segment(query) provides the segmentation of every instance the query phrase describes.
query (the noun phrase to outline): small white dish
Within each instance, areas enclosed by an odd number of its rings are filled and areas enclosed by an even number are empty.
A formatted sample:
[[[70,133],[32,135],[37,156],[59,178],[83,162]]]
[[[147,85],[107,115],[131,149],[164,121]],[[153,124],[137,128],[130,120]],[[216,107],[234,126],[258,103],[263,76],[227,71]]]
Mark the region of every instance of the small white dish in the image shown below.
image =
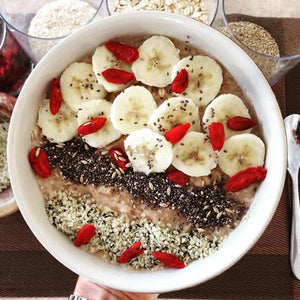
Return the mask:
[[[0,218],[11,214],[17,211],[18,207],[13,194],[11,186],[0,193]],[[9,120],[11,116],[11,112],[14,106],[16,99],[12,96],[0,92],[0,122],[1,120],[5,121]]]
[[[18,207],[13,194],[12,189],[10,186],[9,188],[5,190],[0,193],[0,218],[11,214],[17,211],[18,209]]]

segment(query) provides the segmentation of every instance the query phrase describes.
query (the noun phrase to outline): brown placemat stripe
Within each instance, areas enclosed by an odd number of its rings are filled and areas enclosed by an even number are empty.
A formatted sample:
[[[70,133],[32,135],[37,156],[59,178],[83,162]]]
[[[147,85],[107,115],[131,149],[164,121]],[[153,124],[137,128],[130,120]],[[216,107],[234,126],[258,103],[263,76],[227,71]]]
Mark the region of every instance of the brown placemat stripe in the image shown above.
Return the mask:
[[[69,295],[73,292],[77,279],[77,275],[70,271],[57,261],[46,251],[0,251],[1,262],[0,267],[0,297],[16,297],[20,296],[25,297],[56,297]]]
[[[300,64],[298,64],[298,66],[287,73],[285,77],[286,95],[287,102],[288,104],[286,112],[287,116],[288,115],[296,113],[300,114]]]
[[[273,218],[272,219],[266,230],[262,236],[253,248],[248,253],[255,254],[289,254],[289,233],[288,212],[288,201],[286,201],[287,197],[285,197],[286,192],[285,189],[278,206]]]
[[[39,243],[25,222],[19,211],[18,212],[0,219],[0,251],[19,250],[44,250],[43,246]]]
[[[213,280],[193,288],[161,295],[162,298],[179,299],[241,299],[245,300],[266,299],[274,299],[278,300],[283,299],[293,299],[293,281],[289,266],[289,257],[286,255],[247,255],[235,265],[227,271]]]
[[[235,265],[223,274],[212,280],[196,287],[175,292],[162,294],[159,298],[198,299],[288,299],[292,299],[293,293],[293,280],[289,265],[289,259],[288,255],[258,255],[248,254]],[[0,280],[0,297],[54,297],[65,296],[71,293],[76,283],[77,275],[67,269],[59,263],[45,251],[1,251]]]

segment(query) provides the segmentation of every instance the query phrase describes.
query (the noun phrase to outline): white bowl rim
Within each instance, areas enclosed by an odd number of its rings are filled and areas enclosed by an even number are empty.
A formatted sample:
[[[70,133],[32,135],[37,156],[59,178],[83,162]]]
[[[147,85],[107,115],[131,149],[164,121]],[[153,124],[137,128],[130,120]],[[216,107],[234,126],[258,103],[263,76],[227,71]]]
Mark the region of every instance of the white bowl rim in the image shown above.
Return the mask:
[[[159,12],[135,12],[111,16],[87,25],[69,36],[52,49],[40,62],[29,76],[21,92],[12,117],[8,141],[8,163],[12,186],[19,208],[29,227],[44,247],[60,262],[76,273],[110,288],[134,292],[146,293],[153,292],[162,293],[190,287],[202,283],[215,277],[229,268],[234,264],[257,242],[272,218],[279,201],[283,189],[286,172],[286,141],[282,117],[275,97],[270,87],[260,71],[254,63],[239,47],[226,37],[209,26],[179,15]],[[227,253],[227,260],[221,260],[219,255],[224,247],[204,260],[209,264],[214,260],[220,265],[213,270],[207,270],[206,274],[199,274],[197,269],[198,261],[193,263],[181,270],[175,270],[171,269],[152,272],[132,272],[121,270],[116,273],[112,271],[100,276],[96,266],[84,265],[79,262],[74,263],[71,259],[69,254],[61,251],[53,246],[47,237],[47,232],[36,226],[36,216],[27,208],[24,193],[21,187],[25,185],[24,180],[18,172],[21,168],[18,164],[17,150],[18,141],[15,132],[21,128],[19,115],[26,106],[25,99],[31,84],[39,80],[39,72],[45,72],[50,63],[72,43],[83,35],[104,25],[111,26],[118,23],[130,22],[134,18],[135,22],[141,21],[158,20],[165,23],[193,28],[197,27],[204,32],[209,32],[222,43],[230,47],[234,53],[238,53],[242,57],[248,68],[256,77],[256,82],[262,90],[269,95],[265,105],[267,109],[272,109],[277,118],[274,122],[278,144],[278,149],[280,156],[278,169],[282,172],[271,178],[276,185],[268,190],[272,199],[271,208],[264,213],[264,218],[259,221],[261,226],[253,236],[241,237],[238,252]],[[81,251],[82,259],[87,262],[89,255]],[[252,222],[251,217],[250,220],[239,225],[245,228]]]

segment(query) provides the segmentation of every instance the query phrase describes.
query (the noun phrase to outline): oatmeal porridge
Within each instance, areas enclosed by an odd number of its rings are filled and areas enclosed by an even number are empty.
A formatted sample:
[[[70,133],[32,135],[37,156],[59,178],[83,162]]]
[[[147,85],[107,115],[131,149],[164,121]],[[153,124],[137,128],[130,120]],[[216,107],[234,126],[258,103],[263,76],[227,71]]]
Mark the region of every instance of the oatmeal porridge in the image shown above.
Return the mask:
[[[267,171],[263,168],[265,149],[254,113],[241,89],[230,74],[220,63],[191,46],[188,41],[182,42],[162,36],[124,36],[101,45],[92,53],[69,65],[57,78],[49,79],[49,90],[40,104],[36,126],[32,134],[32,148],[29,159],[45,202],[45,208],[50,222],[68,237],[77,246],[111,263],[119,263],[132,269],[156,269],[162,267],[182,268],[194,260],[204,258],[219,249],[229,233],[238,225],[250,205],[260,181],[264,179]]]

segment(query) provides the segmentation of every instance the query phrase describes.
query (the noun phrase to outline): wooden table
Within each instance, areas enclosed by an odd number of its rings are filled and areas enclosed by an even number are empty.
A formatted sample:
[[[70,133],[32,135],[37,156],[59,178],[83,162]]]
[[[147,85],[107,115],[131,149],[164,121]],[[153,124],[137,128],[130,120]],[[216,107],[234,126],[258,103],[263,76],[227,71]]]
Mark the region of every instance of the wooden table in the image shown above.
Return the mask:
[[[295,279],[291,273],[289,261],[289,243],[291,184],[289,177],[287,177],[285,188],[277,210],[268,228],[257,243],[239,262],[223,274],[208,282],[190,289],[164,294],[159,298],[176,299],[213,299],[217,300],[224,299],[277,299],[300,299],[300,282]],[[19,212],[0,219],[0,299],[7,297],[15,298],[28,297],[66,297],[72,292],[78,276],[58,262],[43,248],[30,231]],[[284,117],[289,114],[300,113],[300,64],[292,70],[279,82],[273,88]]]

